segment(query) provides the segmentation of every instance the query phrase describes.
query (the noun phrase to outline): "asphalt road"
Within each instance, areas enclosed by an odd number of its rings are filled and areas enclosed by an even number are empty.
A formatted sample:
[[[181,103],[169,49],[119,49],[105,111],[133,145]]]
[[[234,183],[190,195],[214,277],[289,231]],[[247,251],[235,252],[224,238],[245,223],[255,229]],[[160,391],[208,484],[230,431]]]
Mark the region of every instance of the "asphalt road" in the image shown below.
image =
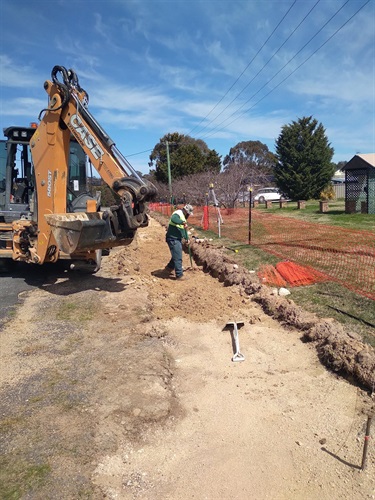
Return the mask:
[[[59,270],[51,268],[50,266],[40,266],[21,263],[13,264],[9,269],[0,271],[0,330],[9,317],[12,312],[19,302],[19,294],[24,291],[30,290],[39,287],[53,279],[59,274]]]

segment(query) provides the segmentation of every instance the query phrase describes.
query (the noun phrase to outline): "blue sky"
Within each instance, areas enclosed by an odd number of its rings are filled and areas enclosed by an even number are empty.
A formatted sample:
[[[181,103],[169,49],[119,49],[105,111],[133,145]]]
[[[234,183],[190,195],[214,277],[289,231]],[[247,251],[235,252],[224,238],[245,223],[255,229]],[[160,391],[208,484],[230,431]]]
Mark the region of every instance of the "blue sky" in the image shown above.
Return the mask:
[[[50,78],[52,67],[59,65],[75,69],[82,86],[90,96],[90,111],[136,170],[147,174],[150,151],[166,133],[176,131],[204,141],[223,157],[240,141],[260,140],[273,151],[282,126],[304,116],[312,115],[325,127],[328,139],[335,150],[334,161],[350,160],[355,153],[375,153],[375,0],[258,0],[48,0],[1,0],[0,7],[0,126],[25,125],[37,120],[40,110],[46,106],[47,96],[43,88],[44,81]]]

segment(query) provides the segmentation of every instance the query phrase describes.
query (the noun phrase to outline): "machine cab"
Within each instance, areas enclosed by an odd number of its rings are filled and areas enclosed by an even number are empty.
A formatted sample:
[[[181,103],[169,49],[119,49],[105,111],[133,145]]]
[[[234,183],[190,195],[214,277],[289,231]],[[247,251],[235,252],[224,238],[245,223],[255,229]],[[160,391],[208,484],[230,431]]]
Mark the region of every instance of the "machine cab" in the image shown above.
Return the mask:
[[[17,127],[13,126],[4,129],[5,140],[0,140],[0,222],[10,222],[22,218],[31,219],[36,209],[34,168],[29,143],[36,129],[32,127]],[[69,169],[66,199],[67,203],[66,212],[78,211],[81,207],[80,200],[89,198],[87,181],[88,159],[80,145],[72,138],[70,145]]]
[[[36,129],[29,127],[9,127],[3,130],[7,140],[0,141],[0,215],[5,223],[9,219],[13,220],[27,214],[30,210],[30,203],[34,189],[33,172],[31,156],[29,145],[30,140]]]

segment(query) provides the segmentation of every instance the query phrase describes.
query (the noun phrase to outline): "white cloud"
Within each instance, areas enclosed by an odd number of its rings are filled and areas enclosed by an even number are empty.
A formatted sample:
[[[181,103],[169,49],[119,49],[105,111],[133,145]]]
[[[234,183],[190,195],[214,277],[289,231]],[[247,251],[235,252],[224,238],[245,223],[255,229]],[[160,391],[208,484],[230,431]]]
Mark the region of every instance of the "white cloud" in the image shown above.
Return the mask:
[[[1,115],[5,117],[15,116],[24,117],[28,118],[35,122],[41,110],[46,107],[47,100],[29,98],[23,97],[25,98],[20,97],[20,98],[11,99],[3,100],[5,99],[0,100]]]
[[[295,68],[347,18],[359,7],[358,2],[349,2],[330,29],[325,30],[268,85],[269,80],[290,59],[339,7],[336,0],[327,0],[318,4],[313,14],[254,81],[250,83],[252,78],[314,4],[315,0],[296,3],[288,17],[232,89],[231,86],[250,62],[290,6],[282,2],[204,1],[174,2],[137,0],[94,2],[91,9],[83,8],[84,2],[78,2],[73,16],[68,0],[60,0],[62,14],[43,24],[43,30],[37,30],[40,19],[34,17],[34,5],[23,3],[22,20],[9,5],[7,12],[10,21],[0,36],[14,45],[12,55],[5,53],[0,57],[1,110],[2,120],[15,116],[35,119],[46,104],[43,82],[48,79],[54,63],[75,68],[81,84],[90,95],[90,109],[99,122],[115,134],[126,129],[133,150],[152,148],[154,139],[172,130],[188,133],[197,138],[199,134],[225,155],[238,141],[258,139],[271,145],[280,132],[281,126],[303,116],[313,114],[327,129],[331,143],[337,149],[344,150],[350,141],[361,149],[368,149],[365,144],[373,144],[374,123],[370,116],[374,111],[374,9],[366,7],[328,43],[273,92],[258,102],[271,89]],[[23,44],[14,44],[15,31]],[[35,33],[30,44],[25,42],[31,32]],[[35,0],[37,6],[43,4],[42,0]]]
[[[97,108],[103,108],[111,110],[141,112],[148,109],[162,110],[166,107],[171,107],[172,103],[171,99],[155,88],[148,88],[124,86],[102,81],[90,94],[90,103]]]
[[[30,86],[35,87],[39,81],[36,72],[34,68],[28,65],[17,65],[11,58],[4,54],[0,54],[0,85],[7,87],[19,87],[26,88]]]

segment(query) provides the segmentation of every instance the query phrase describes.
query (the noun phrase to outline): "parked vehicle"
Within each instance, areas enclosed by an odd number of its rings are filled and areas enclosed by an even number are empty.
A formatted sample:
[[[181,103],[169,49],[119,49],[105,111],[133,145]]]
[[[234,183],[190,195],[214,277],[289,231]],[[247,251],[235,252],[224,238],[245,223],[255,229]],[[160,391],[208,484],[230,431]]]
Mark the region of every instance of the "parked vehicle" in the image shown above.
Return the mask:
[[[331,179],[331,183],[334,185],[340,185],[345,184],[345,179],[344,177],[342,178],[333,178]]]
[[[272,187],[266,187],[261,189],[260,188],[252,200],[257,201],[260,203],[264,203],[267,201],[277,201],[283,198],[284,198],[282,194],[278,188]]]

